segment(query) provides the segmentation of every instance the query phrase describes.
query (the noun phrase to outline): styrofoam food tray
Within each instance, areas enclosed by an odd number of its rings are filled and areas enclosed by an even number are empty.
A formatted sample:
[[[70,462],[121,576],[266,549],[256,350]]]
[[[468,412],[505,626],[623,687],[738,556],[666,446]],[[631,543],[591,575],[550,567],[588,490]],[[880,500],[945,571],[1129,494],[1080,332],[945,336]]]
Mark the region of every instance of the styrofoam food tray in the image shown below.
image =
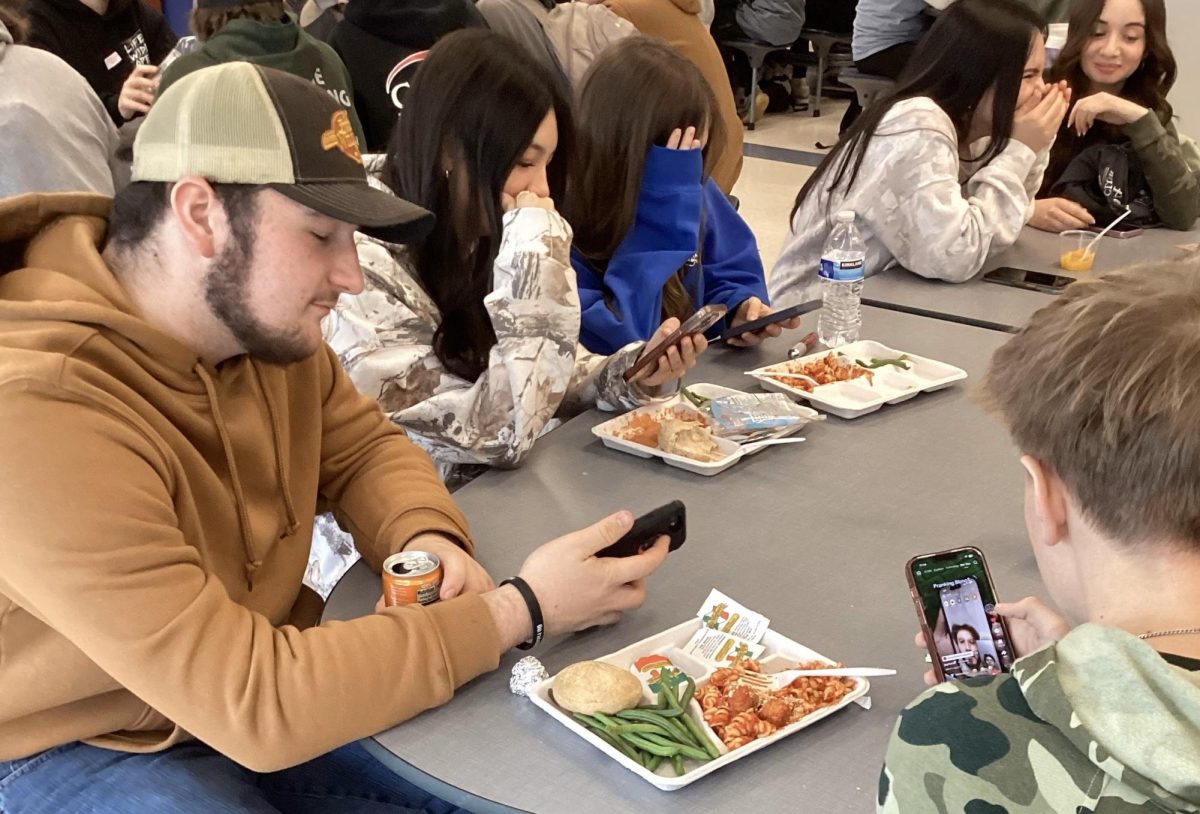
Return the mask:
[[[876,411],[885,404],[896,404],[907,400],[922,392],[935,391],[967,378],[966,371],[948,364],[891,348],[873,340],[862,340],[839,347],[758,369],[750,372],[766,390],[788,394],[794,398],[803,399],[838,417],[852,419]],[[842,354],[850,359],[893,358],[906,354],[910,363],[908,372],[889,364],[875,370],[870,384],[862,377],[848,381],[816,386],[811,393],[761,373],[792,371],[796,366],[820,359],[832,352]]]
[[[853,678],[856,686],[836,704],[822,708],[766,737],[757,739],[733,751],[729,751],[704,721],[700,706],[693,697],[688,712],[721,753],[719,758],[703,763],[686,758],[684,775],[674,777],[668,760],[655,772],[650,772],[602,740],[554,703],[552,696],[553,676],[535,684],[529,695],[532,701],[569,729],[630,771],[662,790],[673,791],[688,785],[727,765],[756,752],[835,713],[867,693],[871,684],[864,678]],[[692,619],[596,660],[627,670],[636,659],[649,655],[663,655],[695,680],[698,687],[706,683],[716,666],[685,654],[679,648],[684,647],[702,624],[701,619]],[[766,654],[758,661],[766,673],[792,668],[799,662],[820,661],[833,664],[832,660],[772,630],[768,630],[760,644],[766,647]],[[644,688],[644,698],[647,703],[655,702],[649,690]]]
[[[616,433],[624,427],[631,417],[641,414],[653,415],[666,409],[675,409],[703,415],[680,393],[668,400],[637,408],[593,427],[591,432],[600,439],[605,446],[643,458],[658,457],[669,465],[701,475],[712,476],[722,472],[744,457],[762,452],[763,447],[748,452],[737,442],[719,437],[714,439],[724,456],[716,461],[703,462],[650,447],[619,437]],[[686,385],[689,391],[699,396],[710,399],[745,394],[741,391],[712,384],[702,383]],[[807,426],[800,424],[781,429],[770,437],[782,437],[794,434]],[[811,421],[818,419],[820,413],[805,407]]]

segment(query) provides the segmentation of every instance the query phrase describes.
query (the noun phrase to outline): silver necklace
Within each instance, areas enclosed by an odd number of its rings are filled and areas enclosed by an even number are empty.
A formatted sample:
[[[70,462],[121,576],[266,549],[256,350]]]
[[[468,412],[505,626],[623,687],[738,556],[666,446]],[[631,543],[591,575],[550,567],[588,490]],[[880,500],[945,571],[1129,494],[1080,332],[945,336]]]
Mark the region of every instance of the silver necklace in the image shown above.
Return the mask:
[[[1139,634],[1137,638],[1144,640],[1147,639],[1166,636],[1189,635],[1200,634],[1200,628],[1183,628]]]

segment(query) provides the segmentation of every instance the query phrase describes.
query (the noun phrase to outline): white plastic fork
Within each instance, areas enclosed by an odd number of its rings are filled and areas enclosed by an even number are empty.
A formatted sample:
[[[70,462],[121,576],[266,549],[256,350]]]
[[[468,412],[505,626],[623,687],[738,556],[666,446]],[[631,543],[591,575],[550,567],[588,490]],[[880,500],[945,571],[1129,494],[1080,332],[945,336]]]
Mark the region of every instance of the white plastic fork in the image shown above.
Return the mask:
[[[785,688],[797,678],[804,677],[875,677],[895,675],[897,670],[886,668],[856,667],[831,667],[805,670],[788,670],[770,674],[764,674],[744,673],[741,677],[741,681],[767,689],[777,690]]]

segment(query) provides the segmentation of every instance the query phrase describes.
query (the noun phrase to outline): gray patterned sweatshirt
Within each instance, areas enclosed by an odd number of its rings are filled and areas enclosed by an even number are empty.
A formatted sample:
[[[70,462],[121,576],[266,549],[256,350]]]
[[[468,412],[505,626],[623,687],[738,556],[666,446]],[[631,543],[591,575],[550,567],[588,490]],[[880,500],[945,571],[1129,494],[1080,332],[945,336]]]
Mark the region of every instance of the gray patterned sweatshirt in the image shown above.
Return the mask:
[[[376,398],[393,421],[406,429],[411,439],[428,451],[447,482],[461,481],[480,466],[516,467],[555,417],[564,418],[595,406],[605,410],[628,409],[655,399],[624,381],[621,374],[637,359],[644,343],[631,343],[609,358],[590,353],[578,344],[580,325],[579,295],[569,255],[573,232],[559,214],[533,207],[517,209],[504,215],[502,243],[494,266],[493,290],[483,299],[497,337],[485,372],[475,381],[466,381],[446,371],[432,349],[433,336],[441,320],[436,306],[418,282],[402,249],[359,234],[356,239],[366,287],[362,294],[343,298],[324,323],[325,335],[359,390]]]
[[[949,116],[929,97],[900,100],[883,118],[866,152],[858,179],[849,191],[843,186],[831,194],[822,190],[807,197],[793,218],[792,231],[771,274],[769,287],[772,304],[779,309],[817,297],[817,270],[824,244],[833,228],[837,211],[849,209],[857,214],[857,226],[867,246],[866,268],[868,277],[897,264],[924,277],[954,282],[968,281],[979,272],[988,258],[1015,242],[1032,211],[1032,200],[1041,183],[1049,152],[1038,154],[1014,139],[987,166],[979,167],[961,158],[957,132]],[[982,155],[982,141],[971,145],[973,155]]]

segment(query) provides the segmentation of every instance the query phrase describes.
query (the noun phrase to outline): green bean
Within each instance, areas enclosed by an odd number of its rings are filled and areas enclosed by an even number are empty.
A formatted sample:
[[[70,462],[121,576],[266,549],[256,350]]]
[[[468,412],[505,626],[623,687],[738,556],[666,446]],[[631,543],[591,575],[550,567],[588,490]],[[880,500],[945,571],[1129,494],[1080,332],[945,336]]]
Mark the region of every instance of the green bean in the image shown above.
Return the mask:
[[[686,710],[688,707],[694,695],[696,688],[695,681],[689,676],[685,676],[687,686],[682,699],[680,701],[680,708]]]
[[[684,724],[695,737],[705,752],[713,759],[719,758],[720,754],[711,740],[695,720],[689,715],[684,715],[682,719]]]
[[[682,776],[685,772],[682,756],[677,754],[671,757],[674,772],[676,777]]]
[[[665,746],[655,743],[635,734],[628,734],[620,736],[630,744],[645,752],[654,755],[659,755],[665,757],[670,757],[679,753],[680,747],[677,745],[669,746]]]
[[[655,772],[664,759],[662,756],[654,755],[649,755],[645,768],[651,772]]]
[[[627,734],[653,734],[663,737],[675,738],[675,734],[666,727],[659,725],[648,723],[629,723],[625,724],[619,724],[613,727],[609,730],[610,734],[621,736]]]
[[[697,739],[695,735],[683,724],[680,718],[671,718],[669,721],[681,742],[689,744],[702,749],[704,748],[704,739]]]
[[[606,728],[587,715],[575,713],[574,717],[583,723],[603,740],[632,760],[640,765],[645,763],[640,754],[630,745],[626,743],[620,738],[609,733]]]
[[[697,747],[675,741],[653,734],[644,734],[641,737],[657,745],[664,747],[677,747],[680,754],[697,760],[704,761],[711,759],[707,753]]]

